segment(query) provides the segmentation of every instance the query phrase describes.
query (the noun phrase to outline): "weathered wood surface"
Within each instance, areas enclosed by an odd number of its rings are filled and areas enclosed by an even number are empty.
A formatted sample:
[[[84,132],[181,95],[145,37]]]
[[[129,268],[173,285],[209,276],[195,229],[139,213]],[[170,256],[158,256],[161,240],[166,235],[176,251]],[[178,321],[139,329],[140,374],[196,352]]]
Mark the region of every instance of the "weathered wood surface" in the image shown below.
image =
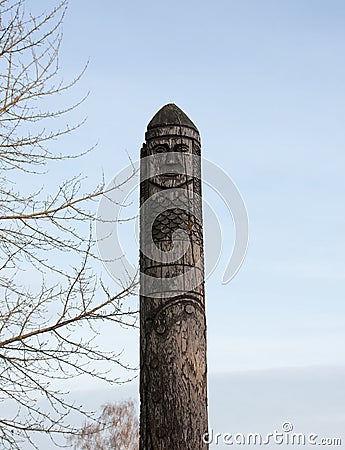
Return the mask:
[[[140,272],[160,280],[169,280],[169,293],[164,283],[159,296],[149,296],[143,281],[141,286],[140,313],[140,450],[206,450],[209,446],[201,441],[208,428],[206,362],[206,330],[204,284],[203,277],[203,243],[200,164],[195,164],[193,176],[183,175],[170,176],[159,175],[143,182],[141,186],[141,206],[153,195],[174,188],[184,189],[186,194],[197,193],[197,197],[186,195],[193,203],[184,209],[177,207],[173,200],[165,205],[165,209],[155,219],[152,226],[148,225],[149,219],[141,213],[141,248],[149,237],[146,233],[152,233],[151,237],[158,248],[167,254],[181,251],[182,257],[172,262],[163,259],[156,260],[150,255],[140,254]],[[186,154],[200,155],[200,141],[197,129],[182,111],[174,105],[167,105],[150,122],[146,136],[147,141],[142,150],[142,157],[153,155],[163,152],[167,153],[166,171],[170,173],[171,167],[175,170]],[[181,159],[173,161],[169,160],[169,152],[181,152]],[[182,287],[175,277],[182,274],[186,275],[186,283]],[[195,273],[190,271],[197,266]]]

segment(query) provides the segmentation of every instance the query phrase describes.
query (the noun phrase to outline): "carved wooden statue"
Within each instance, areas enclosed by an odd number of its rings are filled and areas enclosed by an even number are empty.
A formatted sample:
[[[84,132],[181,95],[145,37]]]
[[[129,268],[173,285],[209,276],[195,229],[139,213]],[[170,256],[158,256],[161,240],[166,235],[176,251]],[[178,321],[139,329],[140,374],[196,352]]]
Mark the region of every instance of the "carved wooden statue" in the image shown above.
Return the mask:
[[[208,448],[201,438],[208,429],[206,363],[206,335],[201,188],[200,137],[196,127],[183,111],[173,104],[167,104],[155,115],[148,125],[141,153],[140,220],[140,269],[141,275],[140,300],[140,450],[204,450]]]

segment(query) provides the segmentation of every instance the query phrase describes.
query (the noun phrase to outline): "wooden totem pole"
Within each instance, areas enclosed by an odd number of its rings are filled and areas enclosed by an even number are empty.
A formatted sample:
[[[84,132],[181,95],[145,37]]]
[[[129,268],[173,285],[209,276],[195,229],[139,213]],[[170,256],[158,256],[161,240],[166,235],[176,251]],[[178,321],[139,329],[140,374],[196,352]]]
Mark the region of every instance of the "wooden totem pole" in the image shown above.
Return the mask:
[[[183,111],[173,104],[168,104],[158,111],[148,125],[141,154],[140,217],[140,418],[140,450],[204,450],[208,448],[202,438],[208,427],[207,404],[205,301],[204,284],[203,235],[201,191],[200,136],[196,127]]]

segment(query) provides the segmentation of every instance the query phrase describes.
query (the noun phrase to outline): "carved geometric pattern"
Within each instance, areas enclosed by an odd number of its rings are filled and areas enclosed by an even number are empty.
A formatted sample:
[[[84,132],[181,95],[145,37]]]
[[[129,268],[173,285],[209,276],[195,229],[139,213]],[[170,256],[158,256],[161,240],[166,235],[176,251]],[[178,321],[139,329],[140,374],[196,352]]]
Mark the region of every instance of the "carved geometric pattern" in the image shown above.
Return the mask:
[[[209,445],[202,441],[202,436],[207,431],[206,332],[204,282],[198,282],[193,289],[164,297],[151,297],[141,294],[140,303],[140,450],[207,450]],[[150,197],[159,194],[158,202],[152,201],[146,217],[141,213],[141,241],[148,243],[152,242],[163,252],[170,252],[175,244],[178,247],[183,241],[188,241],[187,249],[183,256],[172,263],[161,261],[156,261],[140,252],[140,271],[146,275],[158,278],[173,278],[183,274],[188,275],[191,268],[203,272],[203,237],[201,191],[201,175],[200,160],[196,159],[196,167],[193,167],[193,177],[183,175],[175,178],[155,176],[141,183],[140,192],[140,204],[144,205]],[[199,133],[192,121],[175,105],[169,104],[162,108],[149,123],[146,135],[147,141],[141,149],[141,158],[165,151],[167,158],[171,158],[168,152],[176,152],[176,148],[181,148],[181,161],[185,152],[199,156],[201,151]],[[171,188],[183,189],[187,195],[178,194],[178,207],[172,196],[160,195]]]

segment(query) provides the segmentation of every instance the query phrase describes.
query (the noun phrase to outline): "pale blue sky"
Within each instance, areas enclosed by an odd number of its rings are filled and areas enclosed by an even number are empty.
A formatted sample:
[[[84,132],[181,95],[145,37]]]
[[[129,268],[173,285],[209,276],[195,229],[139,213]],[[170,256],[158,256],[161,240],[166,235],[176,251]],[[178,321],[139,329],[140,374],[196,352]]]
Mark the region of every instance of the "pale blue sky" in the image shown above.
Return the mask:
[[[89,58],[89,68],[72,97],[90,90],[90,96],[74,117],[88,115],[87,125],[68,142],[76,150],[98,141],[98,147],[78,169],[89,176],[94,171],[96,180],[103,167],[108,181],[128,162],[127,153],[137,160],[147,123],[158,109],[166,103],[174,102],[186,112],[198,127],[202,137],[204,157],[221,166],[235,181],[246,203],[250,222],[250,239],[247,257],[240,272],[230,284],[221,286],[224,259],[207,284],[208,344],[208,366],[210,375],[224,377],[229,376],[229,384],[235,372],[271,373],[270,370],[294,370],[298,373],[320,373],[318,389],[323,390],[322,405],[328,423],[333,413],[340,420],[339,409],[333,407],[334,395],[342,377],[330,382],[329,373],[341,371],[345,360],[345,215],[343,198],[345,190],[345,137],[344,128],[345,94],[345,3],[339,0],[229,1],[202,2],[177,0],[173,2],[143,1],[114,1],[90,2],[71,0],[64,26],[61,66],[65,78],[73,77]],[[216,384],[210,387],[211,422],[226,418],[231,401],[221,406],[213,399],[221,397]],[[125,352],[130,360],[137,361],[137,335],[129,335]],[[283,375],[285,392],[294,395],[294,383],[289,384],[289,377]],[[299,389],[308,386],[309,380],[307,375],[300,380]],[[267,402],[273,401],[274,393],[266,387]],[[231,220],[225,214],[219,213],[220,223]],[[227,250],[232,244],[230,235],[223,243]],[[255,389],[250,406],[252,415],[255,408]],[[54,2],[41,0],[36,4],[47,5]],[[304,400],[298,397],[295,410]],[[137,248],[128,251],[136,256]],[[206,230],[206,240],[212,231]],[[258,393],[258,404],[263,401]]]
[[[65,21],[62,66],[66,76],[74,74],[89,57],[90,65],[76,95],[90,88],[90,97],[77,114],[87,114],[89,120],[73,145],[80,146],[99,140],[99,145],[84,170],[87,175],[96,167],[104,168],[108,180],[128,163],[126,151],[135,160],[138,156],[146,125],[157,109],[171,100],[183,108],[199,128],[203,139],[203,155],[226,170],[240,189],[247,206],[250,222],[250,239],[247,257],[241,271],[229,285],[221,286],[222,265],[208,282],[209,371],[221,371],[317,364],[343,364],[345,347],[337,345],[345,338],[344,318],[345,250],[344,208],[343,203],[345,158],[344,154],[345,64],[345,6],[343,2],[274,1],[223,1],[212,4],[193,2],[102,2],[102,6],[72,1]],[[230,238],[223,246],[228,249],[232,244]]]

